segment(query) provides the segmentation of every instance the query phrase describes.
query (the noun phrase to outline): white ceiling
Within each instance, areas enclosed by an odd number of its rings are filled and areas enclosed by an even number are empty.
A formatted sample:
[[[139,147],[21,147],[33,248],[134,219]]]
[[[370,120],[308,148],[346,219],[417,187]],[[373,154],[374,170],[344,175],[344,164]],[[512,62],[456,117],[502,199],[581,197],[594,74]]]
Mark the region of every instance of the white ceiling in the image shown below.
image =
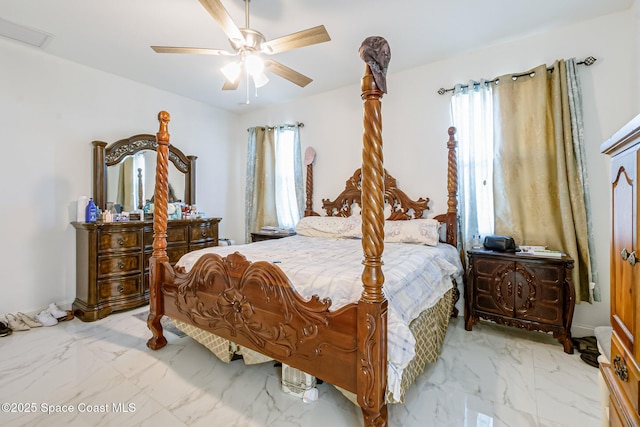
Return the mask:
[[[524,2],[509,0],[255,0],[250,3],[250,27],[263,33],[268,40],[322,24],[331,36],[331,41],[278,54],[272,58],[312,78],[313,82],[303,89],[275,75],[270,75],[269,85],[259,89],[257,99],[252,88],[249,93],[250,105],[245,105],[247,92],[243,84],[235,91],[221,91],[224,79],[219,69],[230,58],[206,55],[157,54],[149,46],[158,45],[231,49],[225,35],[198,0],[1,0],[0,18],[53,36],[40,48],[49,54],[185,96],[219,108],[240,112],[315,94],[359,82],[364,66],[357,53],[361,41],[372,35],[385,36],[391,48],[390,74],[465,52],[546,31],[554,27],[628,9],[635,0],[541,0]],[[221,0],[237,26],[244,27],[244,4],[242,0]]]

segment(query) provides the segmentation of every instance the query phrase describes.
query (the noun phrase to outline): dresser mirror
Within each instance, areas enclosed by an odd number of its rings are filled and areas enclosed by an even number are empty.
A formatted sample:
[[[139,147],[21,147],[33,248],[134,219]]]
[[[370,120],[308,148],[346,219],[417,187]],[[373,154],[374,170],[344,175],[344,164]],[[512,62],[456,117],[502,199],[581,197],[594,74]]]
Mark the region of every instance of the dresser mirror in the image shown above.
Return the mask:
[[[133,136],[110,144],[100,141],[93,141],[93,200],[100,209],[105,209],[108,204],[120,205],[124,211],[132,211],[142,209],[148,200],[152,199],[154,194],[157,147],[156,136],[148,134]],[[177,147],[169,145],[169,166],[168,177],[170,189],[169,201],[182,202],[189,205],[195,204],[195,164],[196,156],[185,156]]]

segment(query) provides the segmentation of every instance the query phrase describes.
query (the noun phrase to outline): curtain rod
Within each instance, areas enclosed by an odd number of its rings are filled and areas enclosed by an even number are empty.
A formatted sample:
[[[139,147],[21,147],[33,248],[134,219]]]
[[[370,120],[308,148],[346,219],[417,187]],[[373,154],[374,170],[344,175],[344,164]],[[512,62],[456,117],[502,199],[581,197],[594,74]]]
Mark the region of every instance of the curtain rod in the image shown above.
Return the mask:
[[[259,129],[265,129],[270,130],[278,128],[293,128],[297,127],[302,128],[304,127],[304,123],[300,122],[296,122],[295,124],[287,124],[271,126],[257,126],[254,128]],[[253,128],[247,128],[247,132],[248,131]]]
[[[587,56],[584,60],[577,62],[578,65],[582,65],[589,66],[593,65],[597,59],[592,56]],[[438,89],[437,94],[443,95],[448,92],[455,90],[455,86],[454,88],[446,89],[442,88]],[[532,74],[529,72],[526,73],[516,74],[511,77],[515,78],[526,76]],[[487,83],[494,83],[498,81],[498,77],[494,79],[486,82]],[[547,68],[547,71],[553,71],[553,66]],[[467,88],[469,85],[462,85],[461,88]],[[480,83],[474,83],[475,86]]]

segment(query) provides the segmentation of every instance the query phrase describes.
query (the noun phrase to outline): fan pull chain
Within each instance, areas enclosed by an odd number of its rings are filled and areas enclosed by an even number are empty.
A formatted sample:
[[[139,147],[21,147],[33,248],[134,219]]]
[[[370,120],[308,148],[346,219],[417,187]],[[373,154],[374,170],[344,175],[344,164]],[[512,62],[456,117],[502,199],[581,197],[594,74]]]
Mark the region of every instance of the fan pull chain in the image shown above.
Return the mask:
[[[248,73],[245,72],[246,80],[246,99],[245,104],[248,105],[250,104],[249,95],[249,88],[250,90],[249,83],[249,77]]]

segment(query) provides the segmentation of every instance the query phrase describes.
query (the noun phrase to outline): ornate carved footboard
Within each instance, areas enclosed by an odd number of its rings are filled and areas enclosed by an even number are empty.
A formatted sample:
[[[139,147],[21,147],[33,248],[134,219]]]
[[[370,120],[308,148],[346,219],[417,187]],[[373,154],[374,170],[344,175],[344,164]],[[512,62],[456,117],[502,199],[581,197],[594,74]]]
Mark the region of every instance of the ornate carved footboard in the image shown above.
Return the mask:
[[[241,254],[236,252],[224,258],[214,253],[201,256],[188,273],[179,268],[175,271],[167,270],[162,290],[163,299],[166,315],[229,339],[238,344],[311,373],[331,383],[355,390],[356,360],[356,305],[352,304],[334,312],[330,311],[331,302],[314,297],[307,302],[293,290],[287,277],[277,265],[264,261],[250,262]]]

